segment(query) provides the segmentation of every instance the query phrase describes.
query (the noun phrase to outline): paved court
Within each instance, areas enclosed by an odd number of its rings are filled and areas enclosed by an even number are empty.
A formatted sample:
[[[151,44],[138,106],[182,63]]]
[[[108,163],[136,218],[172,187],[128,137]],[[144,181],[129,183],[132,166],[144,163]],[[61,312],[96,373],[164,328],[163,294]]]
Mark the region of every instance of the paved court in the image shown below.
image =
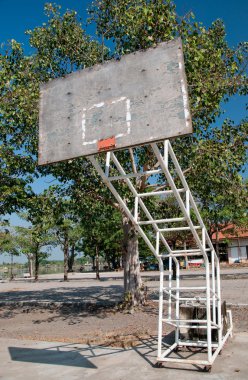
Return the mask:
[[[198,369],[192,366],[188,366],[184,371],[181,367],[177,369],[167,368],[156,368],[154,365],[156,361],[156,339],[151,338],[142,342],[138,347],[125,349],[91,345],[67,344],[52,342],[20,341],[0,338],[0,379],[9,380],[46,380],[50,379],[57,380],[65,379],[70,380],[76,380],[80,379],[93,380],[97,379],[106,380],[133,380],[148,379],[153,380],[170,379],[174,378],[178,380],[224,380],[247,379],[248,369],[248,352],[247,347],[248,333],[238,333],[227,343],[222,355],[217,358],[212,369],[211,373],[202,372]]]
[[[100,281],[95,280],[95,273],[70,273],[68,283],[61,280],[63,274],[45,275],[41,275],[39,281],[35,283],[26,279],[16,279],[11,282],[8,281],[0,283],[0,291],[1,293],[0,304],[15,302],[42,302],[46,303],[57,302],[67,303],[69,302],[102,305],[112,305],[122,300],[123,294],[123,272],[102,272]],[[248,268],[235,269],[231,268],[222,270],[222,279],[221,283],[222,295],[222,299],[228,301],[226,303],[248,305]],[[151,298],[157,299],[159,286],[159,272],[154,271],[150,272],[143,272],[142,277],[149,291]],[[204,285],[203,270],[191,270],[193,271],[182,270],[182,286]]]

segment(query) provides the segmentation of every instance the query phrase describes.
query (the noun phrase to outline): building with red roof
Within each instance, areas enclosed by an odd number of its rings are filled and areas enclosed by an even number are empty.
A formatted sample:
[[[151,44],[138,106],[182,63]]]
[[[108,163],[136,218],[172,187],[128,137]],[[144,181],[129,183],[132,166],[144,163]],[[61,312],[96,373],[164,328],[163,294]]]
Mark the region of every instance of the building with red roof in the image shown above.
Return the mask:
[[[227,254],[228,261],[231,265],[231,263],[237,263],[248,262],[248,229],[238,227],[233,225],[229,225],[218,232],[218,239],[222,252],[226,250]],[[213,243],[217,244],[216,243],[217,238],[217,234],[215,232],[212,237]]]

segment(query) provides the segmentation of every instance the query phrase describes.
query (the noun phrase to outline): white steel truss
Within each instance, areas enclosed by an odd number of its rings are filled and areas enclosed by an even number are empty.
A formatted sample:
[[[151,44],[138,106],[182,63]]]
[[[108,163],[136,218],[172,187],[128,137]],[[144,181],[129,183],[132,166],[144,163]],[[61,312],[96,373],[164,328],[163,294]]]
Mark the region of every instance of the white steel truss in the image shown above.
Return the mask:
[[[228,328],[224,332],[224,317],[221,304],[220,269],[218,258],[185,178],[169,141],[167,139],[163,145],[163,156],[161,152],[161,146],[156,143],[151,143],[151,150],[156,160],[156,169],[138,172],[134,166],[132,173],[127,173],[114,152],[107,152],[104,170],[97,157],[93,156],[88,157],[101,177],[148,246],[158,260],[160,275],[159,300],[158,336],[158,348],[157,361],[159,365],[164,362],[185,363],[205,366],[205,369],[209,370],[228,337],[232,334],[232,322],[231,311],[227,310],[228,322]],[[182,280],[180,264],[181,259],[201,259],[204,264],[204,273],[203,286],[185,286]],[[174,197],[181,215],[173,217],[156,219],[152,215],[152,210],[149,210],[145,203],[145,198],[158,196],[166,202],[167,197]],[[163,175],[167,185],[166,189],[141,193],[137,191],[134,179],[147,177]],[[184,233],[190,233],[192,237],[191,243],[187,242],[187,246],[179,249],[171,246],[167,235],[175,232]],[[120,181],[125,183],[134,199],[133,207],[129,207],[122,197],[113,183]],[[199,305],[204,311],[204,319],[194,316],[188,317],[183,314],[182,309],[184,305],[189,306]],[[188,346],[203,349],[205,358],[194,358],[190,355],[177,354],[178,350]],[[186,329],[204,331],[203,338],[195,340],[183,337],[181,332]],[[164,342],[164,323],[174,330],[174,342],[170,344]],[[168,261],[169,271],[165,272],[164,267],[164,260]],[[130,158],[135,167],[133,152],[130,148]],[[164,276],[168,273],[167,287],[164,284]],[[152,234],[146,230],[147,226],[153,230]],[[115,175],[110,174],[113,166]],[[141,220],[141,215],[145,216],[145,220]],[[180,187],[176,186],[180,181]],[[212,337],[215,331],[215,339]],[[150,235],[153,235],[153,242]]]

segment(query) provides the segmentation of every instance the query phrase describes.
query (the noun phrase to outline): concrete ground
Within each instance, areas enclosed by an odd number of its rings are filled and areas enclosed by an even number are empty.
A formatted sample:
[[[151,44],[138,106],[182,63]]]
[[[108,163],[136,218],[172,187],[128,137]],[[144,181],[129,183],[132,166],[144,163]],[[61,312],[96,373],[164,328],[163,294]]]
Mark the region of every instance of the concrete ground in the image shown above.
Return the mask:
[[[224,380],[247,379],[248,367],[247,333],[238,333],[231,339],[227,343],[222,355],[217,358],[212,368],[211,373],[200,372],[198,368],[191,366],[181,366],[176,369],[171,366],[157,368],[153,365],[156,363],[156,339],[151,338],[143,341],[138,347],[125,349],[101,346],[73,344],[67,344],[52,342],[41,342],[0,339],[0,379],[9,380],[37,380],[60,379],[75,380],[82,379],[91,380],[95,379],[108,380],[133,380],[146,379],[157,380],[174,378],[178,380],[201,380],[205,379],[212,380]]]

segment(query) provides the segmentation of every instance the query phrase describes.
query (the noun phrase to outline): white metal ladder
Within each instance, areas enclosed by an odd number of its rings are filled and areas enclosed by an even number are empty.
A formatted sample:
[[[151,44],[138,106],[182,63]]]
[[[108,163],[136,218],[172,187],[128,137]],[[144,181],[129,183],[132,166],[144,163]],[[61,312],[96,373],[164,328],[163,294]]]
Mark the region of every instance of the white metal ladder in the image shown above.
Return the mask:
[[[232,331],[232,323],[231,312],[228,310],[229,327],[224,334],[223,329],[223,317],[221,308],[220,270],[219,261],[182,171],[169,141],[167,139],[163,145],[163,156],[161,152],[161,144],[151,143],[151,149],[157,162],[156,169],[138,172],[136,169],[127,174],[114,152],[106,152],[105,169],[93,155],[88,157],[99,174],[137,230],[158,260],[160,273],[158,334],[158,348],[157,363],[165,362],[184,363],[199,365],[204,365],[208,371]],[[165,202],[167,196],[174,196],[181,213],[180,217],[161,218],[157,219],[152,216],[152,210],[149,210],[144,201],[147,197],[162,196]],[[204,284],[200,286],[186,286],[182,284],[180,259],[189,258],[202,258],[204,265]],[[142,177],[157,176],[163,174],[168,187],[164,190],[139,193],[132,179]],[[185,247],[178,249],[171,247],[169,238],[165,234],[177,231],[181,232],[186,231],[192,235],[193,247]],[[183,355],[178,356],[176,350],[182,346],[198,347],[206,350],[205,357],[197,359]],[[204,319],[195,317],[183,318],[182,306],[199,305],[206,311]],[[117,181],[124,182],[134,199],[133,207],[129,207],[119,193],[113,183]],[[185,329],[199,329],[205,331],[205,338],[200,340],[190,339],[183,339],[181,331]],[[169,344],[163,342],[164,331],[163,327],[164,323],[174,328],[174,344]],[[164,259],[169,261],[169,273],[164,271]],[[176,279],[173,281],[172,268],[174,264],[176,269]],[[168,285],[164,286],[164,276],[168,273]],[[213,341],[212,334],[213,330],[217,331],[217,339]],[[151,237],[151,232],[147,232],[145,226],[150,226],[153,232]],[[141,214],[145,216],[145,220],[140,220]],[[180,188],[176,187],[176,182],[181,184]],[[114,166],[114,176],[110,173]]]

